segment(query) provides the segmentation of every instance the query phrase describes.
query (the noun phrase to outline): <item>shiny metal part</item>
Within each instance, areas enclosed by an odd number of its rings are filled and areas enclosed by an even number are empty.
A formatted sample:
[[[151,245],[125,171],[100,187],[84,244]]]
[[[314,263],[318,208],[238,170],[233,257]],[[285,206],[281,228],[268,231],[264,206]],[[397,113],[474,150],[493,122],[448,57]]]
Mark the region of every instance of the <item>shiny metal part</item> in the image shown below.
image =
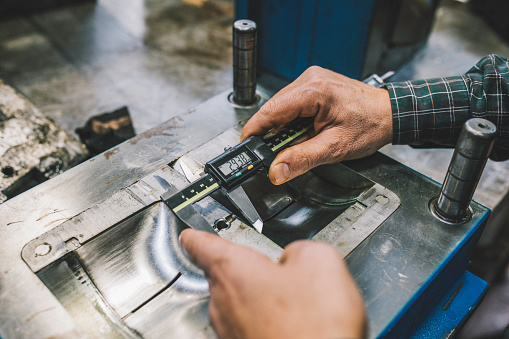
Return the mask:
[[[243,106],[248,106],[253,104],[257,101],[256,90],[256,55],[257,33],[256,23],[250,20],[237,20],[233,26],[233,102],[238,105]]]
[[[90,241],[76,251],[79,259],[86,271],[109,304],[122,319],[132,313],[154,296],[169,287],[181,273],[182,261],[188,260],[182,252],[178,243],[179,228],[170,224],[179,222],[172,214],[168,207],[162,203],[157,203],[147,208],[142,210],[110,229],[100,236]],[[180,231],[185,227],[180,224]]]
[[[264,222],[263,234],[280,246],[283,247],[292,241],[300,239],[310,239],[336,217],[341,215],[362,196],[363,192],[367,192],[375,183],[345,166],[340,164],[322,166],[283,185],[275,186],[268,179],[266,174],[259,173],[241,185],[246,196],[244,200],[255,207],[258,214]],[[239,139],[239,131],[235,129],[230,129],[189,153],[197,162],[205,163],[209,158],[219,154],[225,145],[234,145]],[[366,213],[370,221],[363,222],[352,219],[346,225],[354,224],[353,228],[368,235],[379,225],[382,219],[378,218],[373,219],[372,209],[383,211],[383,215],[388,216],[399,206],[399,200],[393,198],[392,201],[397,203],[384,205],[368,204],[359,214]],[[213,198],[238,215],[242,215],[242,210],[235,201],[225,195],[216,193]],[[345,242],[342,252],[345,255],[349,253],[347,249],[353,249],[364,239],[360,236],[356,238],[352,237]],[[368,231],[364,230],[369,223]]]
[[[349,254],[365,239],[385,220],[400,206],[401,202],[400,198],[394,193],[379,184],[375,185],[363,193],[357,198],[357,202],[341,214],[318,233],[312,239],[316,241],[322,241],[330,244],[335,247],[344,258]]]
[[[157,202],[135,214],[87,243],[77,251],[67,255],[55,263],[37,273],[41,279],[78,322],[77,337],[137,338],[141,335],[145,338],[159,338],[163,337],[180,338],[215,338],[208,319],[208,284],[201,271],[190,262],[180,248],[178,238],[183,226],[180,222],[163,203]]]
[[[38,277],[52,294],[65,309],[64,318],[48,319],[46,326],[54,325],[61,328],[74,319],[79,319],[70,331],[61,336],[68,338],[119,338],[140,339],[139,335],[126,326],[122,320],[110,306],[99,291],[73,252],[37,273]],[[35,338],[43,338],[36,334],[28,336],[21,335],[17,336],[6,335],[6,338],[24,338],[28,337]]]
[[[190,155],[187,154],[178,159],[174,167],[178,171],[183,174],[189,182],[193,182],[199,179],[203,175],[205,174],[204,169],[204,165],[199,162]],[[180,172],[178,169],[180,166]]]
[[[242,217],[246,219],[246,221],[252,225],[257,231],[261,233],[263,228],[263,222],[255,207],[253,205],[242,186],[238,186],[238,187],[228,192],[223,190],[223,193],[236,208],[242,213]]]
[[[226,145],[234,145],[239,141],[240,123],[252,115],[263,102],[251,108],[237,109],[228,101],[229,89],[185,114],[138,136],[106,154],[98,156],[0,205],[0,335],[3,339],[22,338],[166,338],[216,338],[208,319],[208,289],[205,278],[181,256],[177,242],[182,223],[160,203],[160,196],[171,187],[181,189],[189,183],[183,176],[168,166],[187,153],[202,164],[220,154]],[[273,186],[262,173],[243,187],[264,221],[264,235],[238,220],[232,221],[230,228],[220,231],[219,236],[255,249],[277,261],[283,251],[273,239],[286,243],[294,239],[310,237],[330,242],[346,256],[346,262],[364,297],[370,329],[369,338],[376,338],[401,312],[429,280],[451,253],[461,247],[466,236],[488,212],[476,202],[471,203],[472,219],[452,228],[433,216],[424,208],[435,195],[439,186],[431,180],[377,152],[370,157],[312,173],[291,185]],[[210,196],[192,205],[211,226],[220,218],[227,219],[232,213]],[[146,293],[142,285],[151,292],[140,298],[132,292]],[[334,226],[342,238],[334,239]],[[180,274],[175,281],[170,280],[173,274]],[[126,295],[116,294],[115,286]],[[258,193],[250,196],[253,186]],[[99,258],[99,253],[112,259]],[[209,122],[203,130],[203,120]]]
[[[258,231],[236,219],[237,220],[232,221],[230,228],[227,229],[220,232],[220,236],[237,244],[246,246],[259,251],[263,248],[263,253],[276,263],[283,253],[283,249],[267,237],[261,235]]]
[[[496,134],[496,126],[491,122],[485,119],[477,118],[469,119],[465,124],[464,124],[453,155],[439,196],[434,206],[435,211],[438,216],[449,222],[463,222],[469,218],[468,208],[473,195],[489,155],[493,146]]]
[[[181,221],[183,221],[187,226],[197,230],[207,232],[212,234],[217,235],[217,232],[211,224],[195,209],[193,205],[188,205],[175,213]]]
[[[187,180],[166,166],[185,154],[219,135],[227,129],[239,125],[239,120],[244,121],[260,108],[256,105],[251,108],[235,109],[228,100],[230,89],[205,102],[192,111],[172,119],[130,140],[107,152],[85,162],[0,205],[0,266],[4,268],[0,272],[0,335],[3,339],[20,338],[75,338],[116,337],[109,327],[111,322],[95,321],[85,309],[85,305],[91,305],[90,312],[102,312],[94,300],[92,289],[81,290],[87,284],[71,283],[62,287],[64,293],[70,299],[59,299],[55,292],[49,289],[34,272],[60,259],[72,250],[66,248],[65,241],[71,238],[90,239],[157,200],[166,189],[154,175],[160,176],[180,189],[188,184]],[[36,259],[47,258],[55,251],[63,249],[62,255],[44,262],[25,263],[25,251],[30,243],[47,233],[52,235],[56,245],[51,244],[51,252]],[[95,334],[88,335],[79,331],[79,323],[90,329],[95,326]],[[267,95],[263,94],[258,105],[262,105]],[[207,128],[203,129],[204,120],[208,121]],[[55,276],[58,281],[63,276]],[[27,251],[34,254],[41,252]]]
[[[111,196],[100,203],[71,218],[66,218],[64,222],[30,241],[24,246],[21,252],[22,258],[31,269],[36,272],[68,253],[77,249],[84,243],[143,208],[159,200],[159,195],[166,191],[168,182],[172,182],[176,190],[185,186],[185,180],[168,167],[164,167]],[[45,255],[41,255],[41,244],[50,248]]]

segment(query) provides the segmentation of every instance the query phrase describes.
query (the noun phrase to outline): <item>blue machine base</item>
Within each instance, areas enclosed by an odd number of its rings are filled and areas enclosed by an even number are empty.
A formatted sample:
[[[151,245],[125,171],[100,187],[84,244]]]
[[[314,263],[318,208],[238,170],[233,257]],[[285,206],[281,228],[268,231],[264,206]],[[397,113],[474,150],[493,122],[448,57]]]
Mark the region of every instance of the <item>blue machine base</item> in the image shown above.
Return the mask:
[[[445,295],[445,296],[433,310],[411,337],[416,339],[441,338],[450,338],[460,329],[478,305],[484,296],[488,285],[485,281],[481,279],[466,270],[461,277]]]

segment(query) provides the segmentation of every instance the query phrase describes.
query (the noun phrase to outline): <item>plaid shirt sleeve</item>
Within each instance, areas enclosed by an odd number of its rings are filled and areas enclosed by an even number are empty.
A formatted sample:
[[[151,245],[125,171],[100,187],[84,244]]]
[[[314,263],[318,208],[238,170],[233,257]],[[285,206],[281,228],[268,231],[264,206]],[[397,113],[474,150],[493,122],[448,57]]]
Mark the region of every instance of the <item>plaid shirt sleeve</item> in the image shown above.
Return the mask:
[[[490,55],[483,58],[463,76],[390,83],[385,85],[390,93],[393,116],[393,144],[423,145],[430,142],[441,145],[454,147],[464,122],[470,118],[484,118],[493,122],[497,127],[497,139],[493,150],[490,156],[493,160],[509,160],[509,64],[507,59],[496,55]]]

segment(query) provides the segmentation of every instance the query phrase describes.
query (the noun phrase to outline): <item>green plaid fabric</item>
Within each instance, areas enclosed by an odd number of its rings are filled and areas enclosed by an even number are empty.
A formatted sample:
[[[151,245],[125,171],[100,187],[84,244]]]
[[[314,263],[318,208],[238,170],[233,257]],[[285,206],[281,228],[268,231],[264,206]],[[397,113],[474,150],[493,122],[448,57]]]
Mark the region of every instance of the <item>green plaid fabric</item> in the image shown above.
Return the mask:
[[[496,55],[488,55],[482,59],[463,76],[390,83],[385,84],[390,94],[393,116],[393,144],[425,145],[430,143],[453,147],[460,133],[463,123],[470,118],[478,117],[490,120],[497,126],[498,136],[493,150],[490,156],[493,160],[509,160],[509,64],[507,59]]]

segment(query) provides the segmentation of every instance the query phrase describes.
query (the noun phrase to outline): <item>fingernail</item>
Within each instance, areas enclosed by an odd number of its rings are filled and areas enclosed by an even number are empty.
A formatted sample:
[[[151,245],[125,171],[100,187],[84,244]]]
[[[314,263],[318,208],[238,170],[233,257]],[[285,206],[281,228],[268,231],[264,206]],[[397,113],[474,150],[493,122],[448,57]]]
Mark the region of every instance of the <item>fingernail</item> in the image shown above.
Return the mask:
[[[182,234],[180,234],[179,237],[179,243],[182,250],[182,251],[186,257],[190,257],[189,256],[185,248],[182,244],[181,239]]]
[[[291,173],[288,164],[284,163],[279,163],[274,167],[275,175],[274,177],[277,184],[281,184],[287,181],[290,177]]]

